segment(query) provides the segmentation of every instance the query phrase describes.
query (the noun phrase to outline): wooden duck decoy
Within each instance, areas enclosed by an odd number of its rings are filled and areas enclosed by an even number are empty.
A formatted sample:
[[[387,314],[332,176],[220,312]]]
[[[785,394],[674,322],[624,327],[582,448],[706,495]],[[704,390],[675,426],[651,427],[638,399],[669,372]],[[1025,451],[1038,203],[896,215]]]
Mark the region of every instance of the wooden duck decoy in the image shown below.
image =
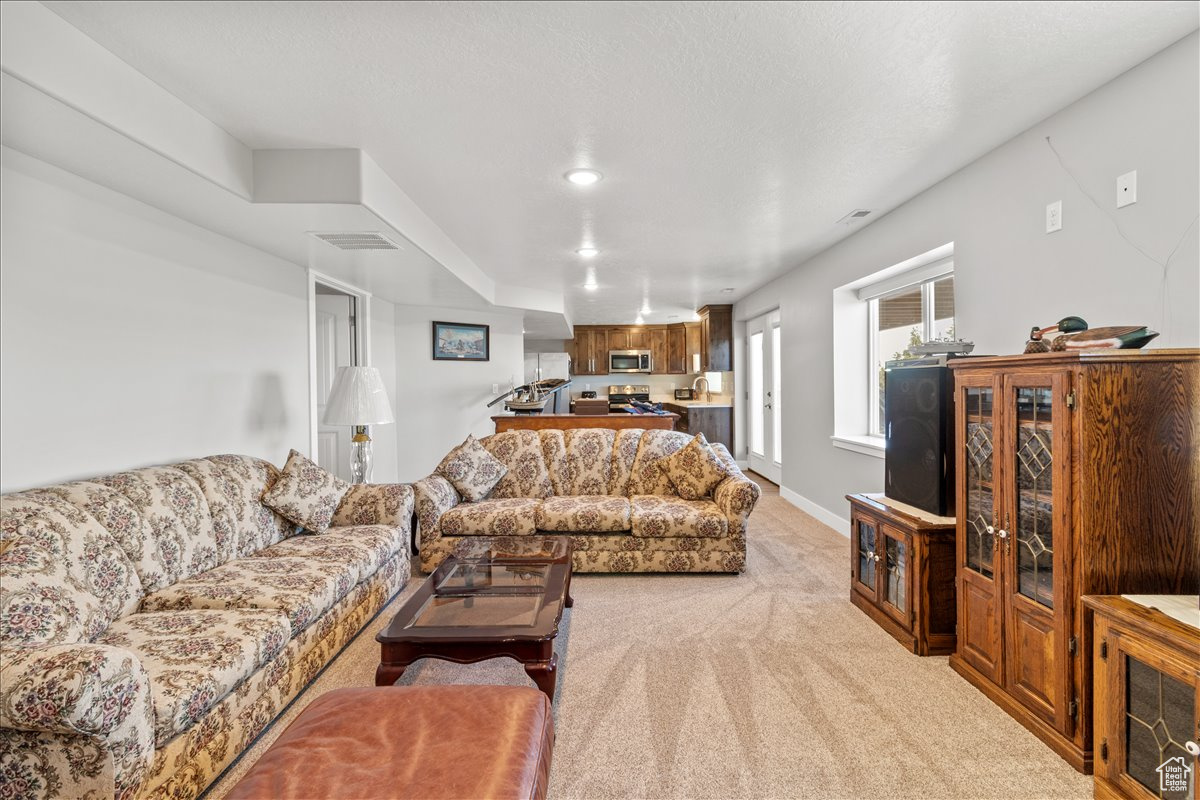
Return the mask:
[[[1054,325],[1041,329],[1033,328],[1024,353],[1039,353],[1083,349],[1140,349],[1159,334],[1144,326],[1112,326],[1090,329],[1086,321],[1076,315],[1064,318]],[[1055,331],[1060,333],[1048,345],[1044,336]]]
[[[1033,327],[1024,351],[1026,354],[1049,352],[1051,348],[1044,338],[1047,333],[1058,332],[1062,334],[1071,334],[1088,330],[1088,323],[1080,317],[1074,316],[1069,316],[1062,319],[1054,325],[1039,329],[1037,325]]]
[[[1139,349],[1160,334],[1156,332],[1148,330],[1147,326],[1106,326],[1077,333],[1061,335],[1054,339],[1051,349],[1057,351],[1084,349]]]

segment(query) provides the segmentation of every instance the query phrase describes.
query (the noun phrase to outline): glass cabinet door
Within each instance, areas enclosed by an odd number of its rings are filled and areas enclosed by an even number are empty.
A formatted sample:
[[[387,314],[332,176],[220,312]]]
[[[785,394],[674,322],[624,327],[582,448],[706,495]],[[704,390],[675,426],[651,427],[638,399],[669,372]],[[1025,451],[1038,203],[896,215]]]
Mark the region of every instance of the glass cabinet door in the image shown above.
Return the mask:
[[[855,552],[854,565],[853,588],[873,600],[877,598],[877,566],[882,557],[877,553],[879,535],[878,525],[874,519],[855,515],[851,518]]]
[[[1000,447],[996,422],[998,383],[994,374],[975,375],[965,371],[956,377],[956,427],[958,512],[957,541],[958,578],[957,599],[957,655],[992,682],[1002,681],[1002,623],[1000,584],[1002,577],[997,558],[997,515],[996,498]]]
[[[996,526],[998,538],[997,560],[1003,562],[1005,666],[1005,685],[1010,695],[1059,731],[1068,735],[1073,731],[1077,710],[1070,677],[1071,660],[1067,650],[1069,613],[1054,610],[1062,600],[1065,554],[1056,547],[1058,534],[1066,530],[1069,508],[1069,450],[1059,451],[1059,443],[1067,441],[1070,413],[1065,405],[1070,376],[1066,372],[1016,373],[1006,376],[1003,385],[1003,484]]]
[[[965,491],[966,544],[965,567],[987,578],[993,578],[995,541],[993,524],[994,514],[994,457],[995,441],[993,420],[994,408],[994,389],[990,387],[965,387],[965,434],[964,445],[966,486]]]
[[[882,602],[885,610],[907,627],[909,626],[911,604],[910,591],[910,582],[912,547],[910,538],[902,533],[888,527],[883,527],[880,532],[881,552],[883,559],[879,564],[882,570],[881,581]]]
[[[1014,466],[1015,486],[1015,528],[1007,533],[1014,538],[1015,558],[1015,591],[1047,608],[1054,608],[1054,531],[1053,472],[1054,456],[1053,437],[1055,421],[1052,388],[1044,386],[1020,386],[1015,388],[1016,416],[1015,462]]]
[[[1129,654],[1124,654],[1125,668],[1123,739],[1125,747],[1123,771],[1155,797],[1171,800],[1196,800],[1196,789],[1193,755],[1186,750],[1186,743],[1195,736],[1196,710],[1196,686],[1157,669]]]

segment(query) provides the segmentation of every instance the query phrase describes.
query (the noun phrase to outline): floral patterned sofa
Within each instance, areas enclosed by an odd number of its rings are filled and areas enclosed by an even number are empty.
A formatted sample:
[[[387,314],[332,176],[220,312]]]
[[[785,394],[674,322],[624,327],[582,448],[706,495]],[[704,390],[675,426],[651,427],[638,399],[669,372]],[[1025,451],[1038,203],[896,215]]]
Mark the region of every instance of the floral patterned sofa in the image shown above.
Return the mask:
[[[224,455],[0,496],[0,797],[195,798],[215,779],[407,581],[413,500],[408,485],[359,485],[351,488],[337,508],[331,528],[319,535],[301,533],[259,500],[280,473],[272,464],[252,457]]]
[[[593,429],[508,431],[480,439],[479,443],[508,470],[483,501],[466,502],[447,479],[436,473],[415,483],[421,569],[427,573],[458,548],[469,551],[469,536],[529,535],[538,532],[570,533],[574,542],[573,569],[580,572],[743,572],[746,565],[746,522],[761,493],[759,486],[744,476],[723,444],[711,445],[729,473],[706,500],[686,500],[679,497],[659,462],[691,443],[693,436],[675,431]]]

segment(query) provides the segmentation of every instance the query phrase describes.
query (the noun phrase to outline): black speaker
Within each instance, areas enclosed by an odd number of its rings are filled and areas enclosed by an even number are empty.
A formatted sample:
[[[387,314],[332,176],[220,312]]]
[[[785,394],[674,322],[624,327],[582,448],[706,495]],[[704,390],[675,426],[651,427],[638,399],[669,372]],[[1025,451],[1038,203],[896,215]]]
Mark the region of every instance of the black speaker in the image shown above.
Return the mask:
[[[885,374],[885,496],[940,516],[953,516],[955,512],[953,426],[953,384],[951,372],[946,366],[889,367]]]

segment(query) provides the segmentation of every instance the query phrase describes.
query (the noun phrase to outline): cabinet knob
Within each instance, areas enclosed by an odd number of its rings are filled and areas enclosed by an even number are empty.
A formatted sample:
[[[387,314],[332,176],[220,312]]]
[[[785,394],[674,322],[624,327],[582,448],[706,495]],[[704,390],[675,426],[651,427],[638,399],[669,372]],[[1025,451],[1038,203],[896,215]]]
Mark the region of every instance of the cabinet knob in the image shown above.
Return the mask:
[[[1196,742],[1190,741],[1185,742],[1185,748],[1189,754],[1195,757],[1200,755],[1200,746]]]
[[[1001,529],[996,532],[998,537],[1002,539],[1006,539],[1009,535],[1007,531],[1003,529]]]
[[[875,562],[879,562],[881,559],[881,557],[877,554],[875,554],[874,557],[873,556]]]
[[[985,529],[986,529],[986,532],[990,535],[995,534],[996,530],[993,525],[987,525]]]

